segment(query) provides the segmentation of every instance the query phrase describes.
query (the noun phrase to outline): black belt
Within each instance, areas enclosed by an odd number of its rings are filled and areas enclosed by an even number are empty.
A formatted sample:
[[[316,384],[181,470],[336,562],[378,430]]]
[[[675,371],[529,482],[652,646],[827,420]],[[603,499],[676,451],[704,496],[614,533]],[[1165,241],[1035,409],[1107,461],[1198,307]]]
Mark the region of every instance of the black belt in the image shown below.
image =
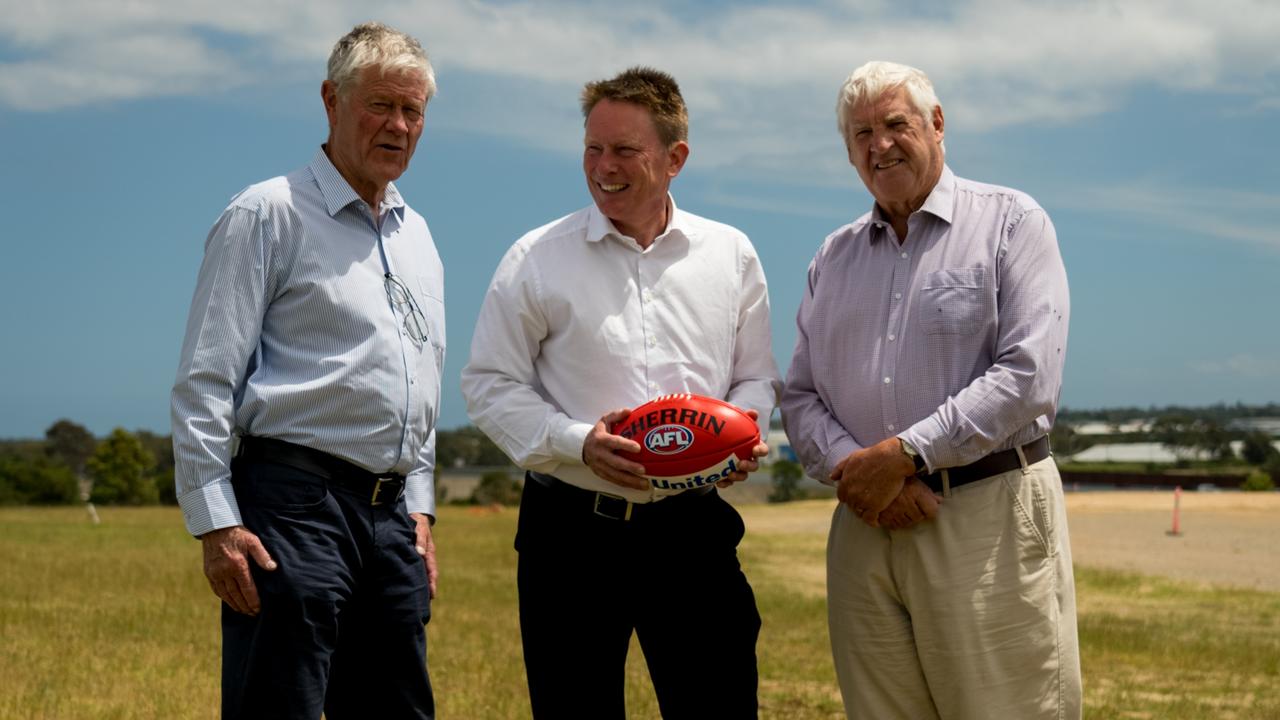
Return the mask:
[[[1016,448],[992,453],[970,464],[944,469],[948,476],[949,487],[954,488],[1022,467]],[[1028,466],[1044,459],[1050,455],[1050,445],[1047,435],[1020,447]],[[942,470],[919,478],[938,494],[943,492]]]
[[[536,482],[557,493],[568,506],[580,508],[584,512],[588,512],[607,519],[623,521],[639,521],[675,507],[679,500],[702,496],[714,490],[714,485],[691,489],[655,502],[635,503],[613,494],[588,490],[568,483],[550,475],[528,472],[526,476],[526,482]]]
[[[405,476],[397,473],[374,473],[333,455],[308,447],[272,438],[249,436],[241,436],[237,457],[252,461],[279,463],[321,477],[333,484],[346,489],[360,496],[369,498],[370,506],[397,502],[405,492]]]

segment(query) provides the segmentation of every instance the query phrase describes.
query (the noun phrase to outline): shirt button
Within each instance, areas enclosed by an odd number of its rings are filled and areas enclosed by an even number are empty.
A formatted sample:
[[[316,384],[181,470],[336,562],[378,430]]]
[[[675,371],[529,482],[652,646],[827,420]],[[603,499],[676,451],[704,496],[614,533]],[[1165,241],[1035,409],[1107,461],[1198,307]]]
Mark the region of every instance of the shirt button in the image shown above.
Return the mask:
[[[886,384],[890,384],[891,382],[891,378],[889,377],[884,377],[883,379],[883,383]]]
[[[894,431],[895,429],[895,425],[893,424],[888,424],[886,428],[890,431]]]
[[[656,337],[650,337],[648,340],[648,345],[651,347],[655,347],[657,343]]]
[[[907,252],[902,252],[901,254],[901,258],[906,259],[910,258],[909,257],[909,253]]]
[[[891,341],[895,341],[896,339],[896,335],[894,334],[889,334],[888,336],[888,340]]]
[[[895,292],[894,294],[894,298],[897,299],[901,299],[902,297],[902,293],[900,292]]]

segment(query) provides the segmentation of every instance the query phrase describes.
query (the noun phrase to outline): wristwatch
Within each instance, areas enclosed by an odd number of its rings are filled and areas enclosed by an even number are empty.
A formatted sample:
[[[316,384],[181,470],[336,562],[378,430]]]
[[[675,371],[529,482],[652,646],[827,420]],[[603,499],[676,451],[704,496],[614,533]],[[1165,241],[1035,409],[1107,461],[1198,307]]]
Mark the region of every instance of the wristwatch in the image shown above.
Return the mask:
[[[927,466],[924,459],[915,448],[904,439],[899,438],[902,451],[913,463],[916,476],[922,476],[927,474]]]

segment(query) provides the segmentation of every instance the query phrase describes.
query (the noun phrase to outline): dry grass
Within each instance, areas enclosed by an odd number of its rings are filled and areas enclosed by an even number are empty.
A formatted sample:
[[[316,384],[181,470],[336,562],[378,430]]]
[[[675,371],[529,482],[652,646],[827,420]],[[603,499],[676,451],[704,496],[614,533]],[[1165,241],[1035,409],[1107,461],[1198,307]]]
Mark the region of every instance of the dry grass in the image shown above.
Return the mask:
[[[79,509],[0,509],[0,718],[216,718],[219,653],[217,606],[199,571],[199,545],[184,534],[179,514],[173,509],[102,509],[103,525],[91,527]],[[1165,555],[1189,555],[1217,570],[1231,568],[1232,585],[1252,586],[1275,563],[1275,536],[1280,497],[1224,493],[1183,496],[1183,537],[1164,536],[1171,500],[1158,494],[1070,494],[1068,503],[1076,549],[1087,716],[1091,718],[1280,718],[1280,593],[1232,589],[1204,581],[1205,569],[1194,584],[1106,569],[1128,563],[1158,566]],[[431,666],[442,717],[476,719],[528,717],[515,607],[514,510],[443,509],[437,535],[445,575],[429,632]],[[779,506],[743,506],[749,532],[741,550],[744,567],[755,589],[765,623],[759,643],[762,717],[795,720],[843,717],[827,645],[823,571],[825,536],[833,501],[823,500]],[[656,706],[637,646],[628,668],[628,702],[633,718],[657,717]],[[1237,529],[1252,540],[1231,539]]]

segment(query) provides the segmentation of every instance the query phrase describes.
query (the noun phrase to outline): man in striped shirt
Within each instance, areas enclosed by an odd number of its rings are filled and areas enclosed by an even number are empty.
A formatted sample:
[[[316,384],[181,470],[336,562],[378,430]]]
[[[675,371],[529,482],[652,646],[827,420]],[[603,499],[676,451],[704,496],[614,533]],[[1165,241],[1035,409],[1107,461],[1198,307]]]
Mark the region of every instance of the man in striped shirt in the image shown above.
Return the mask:
[[[443,270],[426,222],[405,204],[393,183],[407,168],[423,129],[423,114],[435,88],[434,73],[418,41],[378,22],[358,26],[335,45],[321,93],[329,124],[329,137],[304,169],[251,186],[236,196],[215,224],[206,242],[171,401],[177,490],[188,530],[203,541],[205,575],[223,603],[223,718],[428,718],[434,717],[434,700],[426,668],[425,631],[437,574],[430,525],[434,510],[434,442],[444,350]]]
[[[1067,338],[1069,292],[1053,226],[1044,210],[1025,193],[955,177],[944,161],[944,114],[928,78],[916,68],[874,61],[853,72],[841,92],[836,110],[850,161],[876,202],[870,212],[828,236],[811,264],[798,318],[798,338],[781,405],[788,437],[811,477],[836,485],[839,499],[828,542],[828,608],[834,660],[849,718],[920,720],[931,718],[1080,718],[1081,693],[1072,570],[1061,482],[1045,438],[1056,414]]]

